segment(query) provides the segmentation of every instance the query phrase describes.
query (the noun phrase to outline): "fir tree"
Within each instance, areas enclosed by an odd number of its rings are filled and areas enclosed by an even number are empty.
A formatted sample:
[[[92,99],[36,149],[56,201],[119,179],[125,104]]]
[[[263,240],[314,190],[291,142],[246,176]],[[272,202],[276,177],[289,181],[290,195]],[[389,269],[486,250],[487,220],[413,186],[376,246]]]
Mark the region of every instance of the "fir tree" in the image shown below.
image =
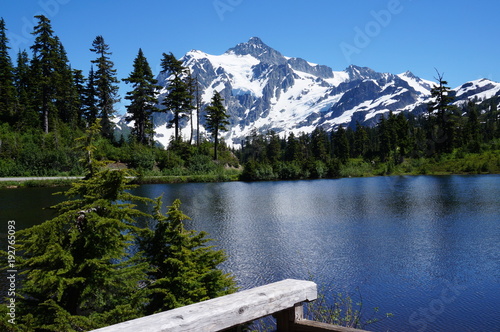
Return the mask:
[[[338,130],[334,133],[333,134],[333,148],[334,156],[337,158],[344,164],[348,161],[349,157],[349,143],[347,138],[346,131],[342,126],[339,126]]]
[[[150,295],[147,310],[148,314],[171,309],[228,294],[235,291],[235,284],[232,277],[218,269],[217,266],[225,260],[224,252],[207,245],[211,240],[207,238],[205,233],[185,229],[183,221],[190,218],[182,213],[179,200],[174,201],[172,206],[168,207],[167,218],[160,213],[161,199],[158,199],[156,214],[157,226],[143,241],[143,249],[152,269],[149,273],[150,284],[149,289]]]
[[[196,108],[196,128],[197,126],[196,133],[196,142],[197,146],[200,146],[201,135],[200,134],[200,120],[201,104],[200,85],[199,80],[197,75],[194,82],[195,86],[195,90]]]
[[[74,69],[73,72],[73,83],[75,88],[76,94],[75,106],[77,111],[77,123],[78,127],[83,128],[85,127],[85,107],[84,107],[86,95],[86,84],[85,86],[86,80],[83,75],[82,70],[78,70]]]
[[[168,92],[161,105],[165,106],[165,111],[173,113],[173,118],[169,124],[174,126],[175,133],[174,136],[175,141],[180,140],[180,120],[184,117],[188,115],[193,108],[193,93],[194,89],[189,85],[193,82],[188,78],[190,77],[188,69],[182,65],[181,61],[176,59],[172,53],[168,54],[163,53],[163,58],[161,62],[162,70],[169,78],[169,83],[167,88]]]
[[[118,94],[118,80],[116,77],[116,70],[112,68],[114,65],[110,58],[109,45],[106,44],[102,36],[98,36],[94,39],[91,50],[99,57],[91,62],[96,65],[97,69],[94,75],[94,79],[96,94],[98,101],[99,116],[102,120],[102,132],[103,136],[110,140],[114,140],[114,126],[112,120],[115,113],[114,104],[119,101]]]
[[[39,116],[33,106],[33,86],[36,84],[32,84],[33,76],[32,78],[29,62],[29,57],[26,51],[18,52],[17,63],[14,72],[14,83],[17,97],[16,112],[16,120],[15,120],[17,127],[24,128],[39,128],[40,126]]]
[[[431,95],[434,100],[428,104],[428,111],[431,123],[430,130],[428,134],[429,139],[433,142],[437,153],[450,152],[452,151],[454,144],[454,129],[453,112],[457,109],[453,104],[454,98],[451,93],[451,89],[447,86],[448,82],[443,79],[443,75],[438,72],[438,77],[435,79],[439,82],[431,90]]]
[[[230,118],[229,117],[223,104],[223,100],[219,92],[215,91],[210,104],[206,109],[206,126],[207,130],[211,133],[213,137],[215,142],[214,147],[214,160],[218,160],[218,154],[219,132],[228,130],[226,126],[230,123],[227,119]]]
[[[132,84],[133,90],[127,93],[125,99],[130,100],[130,104],[127,108],[128,115],[125,120],[129,122],[134,121],[134,128],[132,132],[139,143],[150,145],[153,141],[153,130],[152,113],[160,110],[154,105],[157,104],[157,94],[159,87],[156,85],[157,81],[154,77],[150,67],[141,49],[139,49],[139,53],[134,61],[133,70],[129,77],[122,81]]]
[[[6,29],[4,19],[0,17],[0,122],[13,124],[14,120],[15,107],[16,103],[16,93],[14,83],[14,71],[8,51],[10,48],[8,45],[8,39],[6,35]]]
[[[39,21],[38,25],[34,27],[35,43],[31,48],[33,52],[33,57],[31,65],[31,69],[33,77],[33,81],[36,85],[32,91],[36,99],[35,103],[42,117],[42,127],[45,133],[49,132],[50,121],[53,121],[57,114],[54,102],[56,99],[57,77],[57,68],[59,45],[58,40],[54,37],[52,28],[49,19],[42,15],[35,16]]]
[[[399,113],[395,118],[396,134],[396,148],[400,157],[402,158],[406,156],[410,151],[413,144],[414,140],[411,133],[409,121],[408,120],[403,113]]]
[[[481,129],[480,125],[478,112],[476,103],[473,101],[469,101],[467,105],[467,121],[465,127],[465,143],[469,152],[476,153],[480,152],[481,148]]]
[[[312,154],[315,160],[326,162],[328,161],[328,136],[322,127],[317,127],[311,134],[311,144]]]
[[[86,87],[84,91],[83,106],[84,119],[85,119],[87,125],[90,125],[94,123],[98,117],[99,114],[98,105],[95,76],[93,65],[90,70],[88,78]]]
[[[267,154],[267,158],[271,164],[273,164],[281,160],[281,142],[279,137],[276,132],[271,130],[268,134]]]
[[[356,130],[354,135],[355,137],[354,145],[354,149],[353,153],[355,157],[358,157],[363,156],[367,153],[369,143],[368,134],[364,126],[362,126],[358,121],[356,124]]]
[[[73,71],[69,63],[66,52],[62,44],[57,37],[55,37],[58,45],[57,59],[55,72],[55,76],[57,83],[55,88],[56,100],[55,105],[58,112],[59,118],[62,122],[66,123],[73,127],[77,125],[79,108],[80,108],[79,94],[74,82]]]
[[[293,161],[300,160],[302,159],[300,145],[297,138],[295,136],[293,132],[288,136],[286,147],[285,150],[285,160],[288,161]]]

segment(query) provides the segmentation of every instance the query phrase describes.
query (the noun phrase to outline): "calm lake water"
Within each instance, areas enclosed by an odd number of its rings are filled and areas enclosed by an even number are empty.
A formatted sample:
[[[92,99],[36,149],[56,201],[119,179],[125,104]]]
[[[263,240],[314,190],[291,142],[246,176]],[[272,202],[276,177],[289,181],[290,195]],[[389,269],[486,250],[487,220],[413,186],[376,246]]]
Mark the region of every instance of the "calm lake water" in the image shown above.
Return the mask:
[[[380,307],[380,318],[387,312],[394,313],[393,317],[365,328],[376,331],[500,331],[500,175],[479,176],[447,176],[387,177],[308,181],[156,185],[145,185],[133,190],[136,195],[152,197],[164,196],[165,208],[178,198],[182,201],[181,210],[193,219],[186,221],[186,227],[208,232],[218,247],[224,249],[229,257],[223,268],[234,274],[241,288],[245,289],[288,278],[312,279],[326,292],[352,293],[354,298],[361,294],[367,316],[371,315],[373,307]],[[59,189],[31,189],[0,190],[0,203],[3,225],[9,219],[15,219],[19,228],[36,223],[50,217],[50,211],[40,211],[41,207],[53,204],[59,199],[49,194]]]

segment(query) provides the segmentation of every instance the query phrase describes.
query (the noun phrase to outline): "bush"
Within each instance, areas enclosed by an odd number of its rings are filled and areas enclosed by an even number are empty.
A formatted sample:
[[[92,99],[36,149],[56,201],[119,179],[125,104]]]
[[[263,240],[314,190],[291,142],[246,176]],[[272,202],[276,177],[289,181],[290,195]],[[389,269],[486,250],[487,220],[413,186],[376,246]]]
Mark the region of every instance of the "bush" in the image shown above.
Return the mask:
[[[150,149],[146,147],[142,146],[132,146],[130,155],[128,161],[128,165],[133,168],[143,171],[152,170],[156,163],[155,158],[154,152]]]
[[[19,176],[23,175],[22,174],[22,170],[21,168],[14,160],[10,159],[2,159],[4,158],[0,159],[0,177]]]
[[[301,166],[298,163],[294,162],[280,162],[274,165],[276,166],[274,167],[275,171],[280,179],[285,180],[301,179],[303,174]]]
[[[243,171],[241,175],[241,179],[245,181],[273,180],[277,178],[271,165],[264,163],[259,163],[253,160],[246,163]]]
[[[166,150],[161,153],[158,160],[158,166],[165,174],[165,171],[170,170],[177,169],[181,169],[183,168],[185,163],[183,159],[176,153],[175,152]]]
[[[194,154],[188,161],[188,167],[191,173],[196,174],[208,174],[213,172],[217,169],[217,165],[215,164],[210,156],[206,155],[198,154]]]

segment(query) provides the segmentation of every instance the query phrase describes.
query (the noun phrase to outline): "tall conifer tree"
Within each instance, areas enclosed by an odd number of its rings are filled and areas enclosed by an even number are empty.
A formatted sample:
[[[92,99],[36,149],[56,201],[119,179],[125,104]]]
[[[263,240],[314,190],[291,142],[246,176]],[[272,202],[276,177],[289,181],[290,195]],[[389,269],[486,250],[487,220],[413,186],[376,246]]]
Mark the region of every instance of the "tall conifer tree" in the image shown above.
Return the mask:
[[[42,117],[42,127],[44,132],[48,133],[50,128],[50,123],[57,115],[56,108],[53,101],[56,100],[56,89],[59,83],[57,80],[57,69],[59,46],[59,41],[55,38],[49,19],[42,15],[35,16],[39,21],[38,25],[34,27],[34,31],[32,34],[36,36],[34,44],[31,48],[33,52],[33,57],[31,65],[33,80],[36,86],[32,91],[36,99],[34,106],[38,107],[39,112]]]
[[[55,87],[55,91],[57,100],[55,103],[58,113],[59,119],[63,122],[73,126],[77,125],[79,107],[79,96],[74,82],[73,71],[69,63],[65,49],[58,37],[55,37],[58,44],[58,50],[57,54],[58,56],[56,64],[55,77],[57,83]]]
[[[437,153],[451,152],[454,146],[454,124],[453,113],[457,108],[453,104],[454,98],[451,93],[451,89],[447,86],[448,82],[443,79],[443,74],[438,72],[438,77],[435,79],[439,82],[431,90],[431,95],[434,100],[428,104],[429,119],[431,122],[430,130],[428,133],[428,138],[433,143]]]
[[[219,92],[215,91],[210,104],[206,109],[206,126],[207,130],[211,133],[213,137],[215,142],[214,147],[214,160],[218,160],[218,154],[219,132],[227,130],[227,125],[229,125],[229,121],[227,120],[229,117],[223,104],[223,100]]]
[[[97,69],[94,74],[94,78],[96,93],[98,100],[99,116],[102,120],[102,135],[110,140],[114,140],[114,126],[112,119],[115,113],[114,104],[119,101],[118,94],[118,80],[116,77],[116,69],[113,68],[114,64],[110,59],[109,45],[106,44],[102,36],[97,36],[94,40],[92,46],[91,51],[96,53],[98,59],[92,60],[92,63],[96,65]]]
[[[7,122],[12,124],[14,121],[14,116],[16,100],[16,96],[14,82],[14,73],[12,63],[8,51],[10,48],[8,45],[8,39],[6,35],[6,29],[4,19],[0,17],[0,122]]]
[[[86,96],[86,80],[81,70],[74,69],[73,72],[73,82],[75,89],[76,93],[76,97],[75,104],[77,111],[77,125],[81,128],[85,127],[84,114],[85,109],[84,105]]]
[[[94,123],[98,117],[99,113],[96,87],[94,70],[92,65],[89,74],[86,87],[84,91],[84,97],[83,101],[84,105],[84,117],[87,125],[90,125]]]
[[[40,122],[39,115],[33,105],[34,101],[33,96],[33,89],[36,84],[32,84],[33,79],[31,72],[28,53],[26,51],[18,52],[17,63],[14,72],[14,82],[17,96],[16,113],[16,123],[19,128],[40,128]]]
[[[157,103],[157,93],[160,87],[156,85],[157,81],[154,77],[148,62],[140,48],[139,53],[134,61],[133,70],[129,77],[122,81],[132,84],[133,90],[127,93],[125,99],[130,100],[130,104],[127,108],[128,115],[125,119],[129,122],[134,121],[134,125],[133,134],[139,143],[144,144],[152,144],[154,131],[153,133],[152,113],[160,110],[155,106]]]
[[[180,120],[188,114],[193,108],[193,93],[194,89],[190,86],[189,73],[188,69],[184,67],[181,61],[176,59],[172,53],[168,54],[163,53],[163,58],[161,63],[162,69],[169,78],[169,84],[167,88],[168,92],[162,104],[165,106],[165,111],[173,113],[173,118],[170,122],[170,125],[173,125],[175,130],[174,138],[177,142],[180,138]]]
[[[343,164],[347,163],[347,162],[349,158],[349,143],[347,138],[346,131],[341,125],[335,133],[332,132],[333,140],[333,150],[334,156],[340,160]]]

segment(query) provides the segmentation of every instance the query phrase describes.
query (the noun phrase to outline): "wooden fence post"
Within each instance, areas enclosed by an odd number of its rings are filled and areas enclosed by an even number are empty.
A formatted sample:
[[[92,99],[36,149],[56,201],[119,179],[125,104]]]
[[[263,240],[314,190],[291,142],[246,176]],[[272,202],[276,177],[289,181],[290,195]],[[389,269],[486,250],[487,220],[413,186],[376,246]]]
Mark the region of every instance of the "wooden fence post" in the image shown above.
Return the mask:
[[[296,327],[295,322],[303,320],[303,303],[298,303],[293,307],[274,314],[273,316],[276,320],[277,326],[277,332],[294,332]]]

